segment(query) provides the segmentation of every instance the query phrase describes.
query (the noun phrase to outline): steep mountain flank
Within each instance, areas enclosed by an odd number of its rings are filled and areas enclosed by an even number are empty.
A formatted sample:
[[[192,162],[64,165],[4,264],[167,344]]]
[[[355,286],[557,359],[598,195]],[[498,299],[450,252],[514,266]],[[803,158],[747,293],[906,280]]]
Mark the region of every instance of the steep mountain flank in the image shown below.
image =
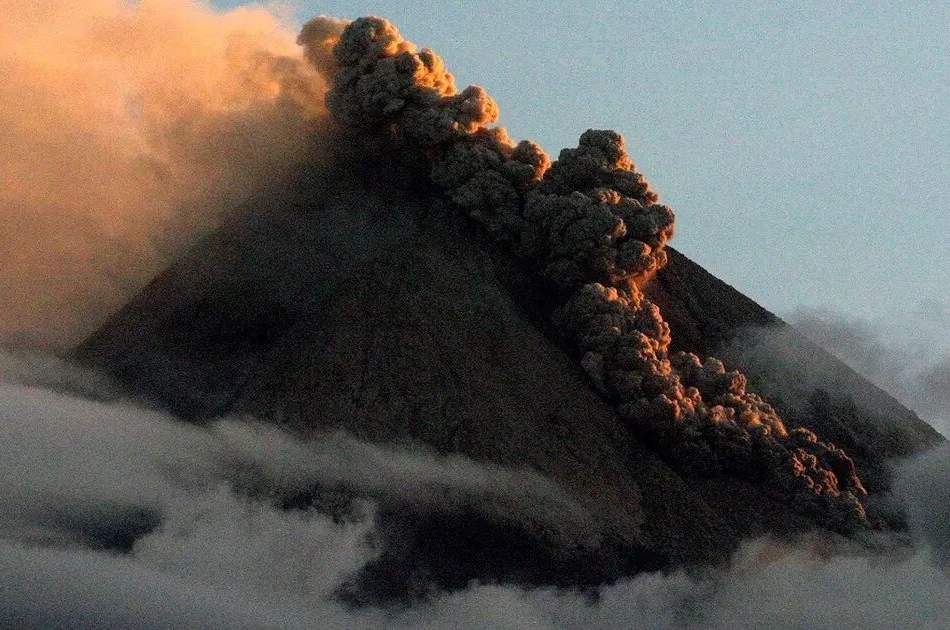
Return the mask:
[[[509,467],[535,469],[561,486],[589,516],[589,529],[567,546],[544,531],[516,531],[493,516],[387,514],[386,518],[405,526],[387,528],[393,538],[372,585],[408,584],[419,571],[458,586],[473,577],[541,583],[594,583],[643,568],[723,559],[742,538],[768,532],[784,536],[816,525],[755,484],[728,477],[689,478],[675,471],[625,427],[539,317],[544,301],[518,262],[478,235],[474,227],[439,203],[350,175],[330,187],[321,179],[320,196],[286,191],[261,195],[251,207],[161,275],[75,352],[77,359],[107,371],[134,392],[195,421],[226,414],[249,414],[281,424],[305,435],[341,428],[359,437],[382,443],[413,443]],[[674,337],[725,341],[746,327],[777,319],[673,251],[671,265],[657,277],[649,290],[670,311]],[[933,439],[923,423],[891,401],[900,414],[875,433],[878,420],[862,410],[836,420],[864,438],[867,463],[882,467],[882,457],[926,447]],[[823,353],[814,354],[834,379],[856,378],[853,372]],[[722,321],[697,320],[694,313],[722,313]],[[887,445],[893,433],[901,434],[903,451]],[[691,300],[702,300],[702,308],[690,311]]]

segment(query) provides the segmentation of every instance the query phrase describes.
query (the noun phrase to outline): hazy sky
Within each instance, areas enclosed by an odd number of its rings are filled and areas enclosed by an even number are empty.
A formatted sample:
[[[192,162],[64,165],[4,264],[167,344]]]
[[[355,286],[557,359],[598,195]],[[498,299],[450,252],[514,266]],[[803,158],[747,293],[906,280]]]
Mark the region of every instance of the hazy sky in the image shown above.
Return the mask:
[[[361,1],[298,1],[297,21],[322,13],[346,17],[375,14],[391,18],[409,38],[442,54],[461,87],[473,82],[485,86],[501,104],[501,122],[517,138],[534,138],[554,155],[588,127],[617,129],[625,135],[635,160],[679,218],[675,245],[717,275],[782,314],[800,305],[829,307],[860,317],[888,320],[923,301],[950,302],[950,181],[950,3],[798,3],[783,6],[760,3],[685,4],[617,2],[405,2]],[[242,4],[233,0],[218,0],[219,7]]]

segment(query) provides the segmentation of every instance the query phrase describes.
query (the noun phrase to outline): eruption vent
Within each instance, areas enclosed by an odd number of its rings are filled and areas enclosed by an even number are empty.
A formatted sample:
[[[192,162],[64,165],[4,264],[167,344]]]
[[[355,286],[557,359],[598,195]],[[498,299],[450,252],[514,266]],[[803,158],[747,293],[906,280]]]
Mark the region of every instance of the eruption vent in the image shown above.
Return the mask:
[[[657,306],[644,296],[642,288],[667,261],[665,246],[674,233],[673,210],[662,204],[630,160],[622,137],[613,131],[587,130],[575,149],[564,149],[553,163],[538,145],[529,141],[513,142],[503,128],[490,126],[498,119],[498,106],[482,87],[470,86],[459,92],[438,54],[405,41],[390,22],[373,16],[347,23],[319,16],[305,26],[299,38],[307,57],[331,84],[325,101],[333,118],[367,144],[408,165],[422,164],[431,183],[495,239],[518,255],[559,302],[549,313],[558,331],[574,350],[595,388],[614,405],[619,416],[678,469],[696,475],[728,474],[765,482],[797,508],[838,529],[848,529],[868,523],[859,497],[866,493],[847,454],[803,428],[788,429],[771,405],[746,389],[746,378],[713,358],[670,352],[670,331]]]

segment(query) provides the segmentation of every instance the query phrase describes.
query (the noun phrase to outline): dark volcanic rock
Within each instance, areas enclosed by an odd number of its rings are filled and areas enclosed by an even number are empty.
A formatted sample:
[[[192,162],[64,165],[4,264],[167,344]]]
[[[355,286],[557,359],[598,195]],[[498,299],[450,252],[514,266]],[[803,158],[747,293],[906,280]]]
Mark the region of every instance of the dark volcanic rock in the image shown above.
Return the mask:
[[[764,533],[791,534],[814,526],[755,484],[727,478],[684,479],[630,434],[588,383],[580,367],[543,328],[543,300],[516,262],[486,242],[464,220],[419,197],[349,176],[319,190],[262,194],[240,217],[198,246],[154,281],[75,352],[77,359],[108,371],[135,392],[195,421],[226,413],[251,414],[280,423],[305,436],[338,427],[369,441],[425,444],[441,453],[461,453],[477,461],[532,468],[558,483],[589,514],[593,530],[582,548],[564,549],[546,542],[545,532],[512,532],[510,539],[489,516],[446,513],[419,517],[394,511],[390,519],[413,527],[389,527],[393,540],[361,588],[382,592],[421,573],[453,586],[475,578],[553,584],[596,583],[644,568],[723,559],[743,537]],[[670,323],[676,348],[702,353],[724,347],[727,361],[750,372],[752,384],[791,412],[791,423],[812,426],[854,454],[877,492],[886,486],[884,458],[918,451],[939,439],[920,419],[754,303],[672,250],[670,263],[648,291]],[[840,390],[843,383],[861,396],[825,400],[816,389]],[[764,325],[783,333],[739,344]],[[777,338],[783,339],[783,353],[769,353]]]

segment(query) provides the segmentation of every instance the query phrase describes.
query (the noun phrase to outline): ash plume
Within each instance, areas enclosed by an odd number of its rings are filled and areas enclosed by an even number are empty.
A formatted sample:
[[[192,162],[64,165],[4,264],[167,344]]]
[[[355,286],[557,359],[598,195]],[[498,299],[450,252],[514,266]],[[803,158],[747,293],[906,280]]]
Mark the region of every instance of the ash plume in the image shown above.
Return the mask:
[[[4,0],[0,36],[0,216],[5,228],[0,245],[0,345],[62,350],[80,341],[164,266],[217,224],[224,208],[237,206],[267,178],[279,177],[296,162],[314,159],[312,143],[325,135],[313,133],[325,121],[324,84],[294,43],[295,33],[264,9],[239,9],[219,14],[196,0],[95,0],[83,2]]]
[[[703,475],[726,473],[752,479],[765,479],[776,494],[787,496],[795,508],[812,514],[829,527],[845,530],[868,523],[860,497],[866,493],[847,454],[803,428],[789,429],[771,406],[747,390],[745,378],[715,359],[670,352],[669,326],[640,289],[666,261],[665,245],[674,233],[674,212],[662,204],[630,160],[622,137],[613,131],[587,130],[575,149],[564,149],[553,164],[540,147],[529,141],[513,142],[502,128],[489,126],[498,119],[498,106],[484,89],[472,85],[458,92],[439,55],[403,39],[394,25],[378,17],[360,18],[348,24],[319,16],[305,25],[298,40],[306,56],[329,81],[326,103],[333,119],[357,132],[368,145],[389,148],[395,160],[422,165],[432,183],[498,242],[504,244],[534,270],[539,281],[560,297],[551,315],[558,330],[575,351],[595,387],[612,402],[621,418],[682,471]]]

